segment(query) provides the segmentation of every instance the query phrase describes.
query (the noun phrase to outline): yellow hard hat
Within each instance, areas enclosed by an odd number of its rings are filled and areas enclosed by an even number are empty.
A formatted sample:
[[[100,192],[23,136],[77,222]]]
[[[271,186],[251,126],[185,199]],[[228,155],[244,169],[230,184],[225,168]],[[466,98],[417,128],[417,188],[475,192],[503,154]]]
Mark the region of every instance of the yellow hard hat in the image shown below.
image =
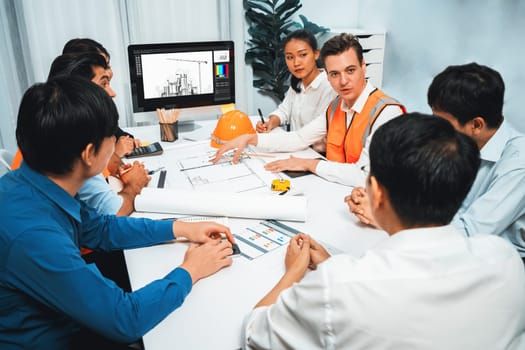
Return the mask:
[[[220,148],[224,143],[244,134],[256,134],[251,121],[247,114],[238,110],[231,110],[231,111],[224,113],[219,119],[211,137],[211,147]]]

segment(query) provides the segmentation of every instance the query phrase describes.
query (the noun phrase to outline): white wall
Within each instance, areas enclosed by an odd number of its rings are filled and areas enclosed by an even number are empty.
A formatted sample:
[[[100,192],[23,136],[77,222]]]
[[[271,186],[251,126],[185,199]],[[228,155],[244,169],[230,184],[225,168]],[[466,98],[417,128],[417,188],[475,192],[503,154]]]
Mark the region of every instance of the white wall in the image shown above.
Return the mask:
[[[314,22],[332,28],[340,27],[380,29],[387,31],[384,67],[383,90],[401,101],[412,111],[431,112],[426,103],[426,91],[433,77],[449,65],[462,64],[474,61],[494,68],[501,73],[506,85],[506,95],[503,115],[518,129],[525,133],[525,119],[521,115],[521,87],[525,81],[525,47],[522,43],[525,39],[525,2],[518,0],[462,0],[423,1],[417,0],[354,0],[350,1],[330,0],[317,1],[313,0],[303,0],[303,7],[300,12]],[[268,112],[275,106],[255,92],[254,104],[264,105]]]
[[[358,18],[359,0],[325,0],[321,1],[315,0],[301,0],[303,6],[296,14],[301,14],[307,17],[308,20],[317,24],[330,28],[339,28],[356,27]],[[261,108],[264,114],[268,114],[275,110],[277,104],[274,99],[263,95],[257,92],[252,86],[250,80],[247,87],[252,87],[253,101],[253,105],[247,106],[247,113],[252,114],[257,114],[257,108]],[[300,23],[298,16],[295,20]],[[249,74],[251,75],[251,68]]]
[[[261,95],[253,88],[251,67],[244,64],[247,35],[242,0],[111,0],[93,0],[86,2],[79,0],[57,0],[42,2],[30,0],[13,1],[18,14],[25,19],[19,23],[23,42],[15,42],[18,38],[10,38],[5,26],[1,26],[0,39],[5,49],[0,55],[0,59],[7,64],[0,72],[5,81],[0,86],[0,123],[1,127],[0,144],[12,150],[16,149],[14,134],[16,121],[17,99],[11,96],[20,94],[26,88],[17,85],[45,80],[52,59],[60,52],[64,42],[74,37],[91,37],[102,42],[111,53],[115,77],[112,84],[118,95],[115,101],[121,114],[121,125],[126,126],[131,119],[130,97],[126,47],[129,43],[231,39],[235,41],[236,55],[236,89],[237,107],[251,114],[259,108],[269,114],[277,105],[275,101]],[[302,0],[303,7],[299,12],[315,23],[331,28],[357,28],[387,31],[384,67],[383,89],[406,105],[410,111],[430,112],[426,102],[426,90],[432,78],[450,64],[461,64],[473,61],[493,67],[502,74],[507,87],[504,111],[505,118],[525,133],[525,118],[521,118],[521,85],[525,80],[525,47],[522,43],[525,36],[525,0],[445,0],[434,2],[415,0]],[[25,61],[13,64],[11,49],[14,45],[26,52]],[[17,82],[17,69],[26,73],[28,82]],[[4,17],[0,23],[5,24],[8,18]],[[20,64],[22,68],[12,69]]]

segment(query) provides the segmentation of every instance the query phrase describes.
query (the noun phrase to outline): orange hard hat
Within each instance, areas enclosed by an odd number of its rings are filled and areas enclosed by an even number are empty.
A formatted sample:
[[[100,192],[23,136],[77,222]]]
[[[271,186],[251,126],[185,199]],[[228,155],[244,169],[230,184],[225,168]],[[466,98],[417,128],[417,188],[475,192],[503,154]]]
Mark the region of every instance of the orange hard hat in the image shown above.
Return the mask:
[[[238,110],[231,110],[231,111],[224,113],[219,119],[211,137],[211,147],[220,148],[224,143],[244,134],[254,134],[256,133],[253,127],[252,122],[246,113]]]

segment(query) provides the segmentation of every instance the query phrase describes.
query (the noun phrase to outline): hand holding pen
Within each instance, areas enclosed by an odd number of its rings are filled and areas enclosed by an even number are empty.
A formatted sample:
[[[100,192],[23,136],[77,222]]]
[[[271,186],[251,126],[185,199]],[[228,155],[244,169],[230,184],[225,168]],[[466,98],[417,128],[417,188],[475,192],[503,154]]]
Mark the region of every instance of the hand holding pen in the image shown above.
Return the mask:
[[[259,133],[267,133],[269,132],[276,127],[280,125],[281,121],[279,117],[275,115],[270,115],[268,119],[266,121],[264,118],[261,110],[259,109],[258,108],[258,113],[260,117],[261,121],[257,122],[256,127],[256,131]]]
[[[263,116],[263,114],[260,108],[258,108],[258,112],[260,119],[260,120],[256,125],[256,131],[260,133],[265,133],[269,131],[268,126],[268,122],[266,122]]]

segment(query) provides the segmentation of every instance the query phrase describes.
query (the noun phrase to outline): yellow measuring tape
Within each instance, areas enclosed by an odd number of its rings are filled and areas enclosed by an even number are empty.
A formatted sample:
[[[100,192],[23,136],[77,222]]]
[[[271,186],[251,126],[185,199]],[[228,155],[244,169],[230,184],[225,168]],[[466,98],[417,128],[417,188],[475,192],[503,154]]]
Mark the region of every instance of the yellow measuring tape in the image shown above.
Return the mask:
[[[278,191],[280,192],[289,190],[291,185],[290,182],[290,180],[286,179],[276,179],[272,181],[271,188],[272,191]]]

